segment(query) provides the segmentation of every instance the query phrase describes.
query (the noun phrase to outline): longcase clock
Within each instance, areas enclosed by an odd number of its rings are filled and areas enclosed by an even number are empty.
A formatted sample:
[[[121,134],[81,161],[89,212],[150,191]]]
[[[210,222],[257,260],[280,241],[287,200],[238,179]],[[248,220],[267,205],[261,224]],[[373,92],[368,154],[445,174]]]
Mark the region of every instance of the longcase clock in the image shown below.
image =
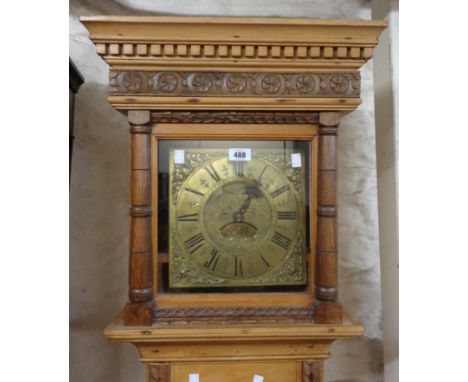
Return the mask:
[[[135,343],[147,368],[147,381],[187,382],[190,374],[198,374],[201,382],[252,380],[254,374],[263,377],[265,382],[323,381],[323,363],[334,340],[362,335],[363,327],[345,314],[337,300],[336,175],[336,141],[340,118],[360,104],[360,68],[370,57],[385,23],[380,21],[189,17],[94,17],[82,19],[101,57],[110,65],[109,102],[128,117],[130,126],[131,166],[129,300],[121,315],[104,330],[107,339]]]

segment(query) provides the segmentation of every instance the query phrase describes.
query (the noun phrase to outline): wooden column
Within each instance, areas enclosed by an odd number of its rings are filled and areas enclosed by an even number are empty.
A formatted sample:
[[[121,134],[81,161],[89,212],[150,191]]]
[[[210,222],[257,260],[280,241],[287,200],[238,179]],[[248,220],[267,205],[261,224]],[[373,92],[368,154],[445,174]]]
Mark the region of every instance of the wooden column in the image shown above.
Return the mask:
[[[316,308],[316,323],[340,323],[342,319],[341,306],[336,303],[337,295],[337,236],[336,219],[337,215],[336,200],[336,146],[338,125],[340,120],[340,112],[321,112],[319,116],[319,152],[318,175],[318,198],[317,221],[317,236],[315,266],[316,271],[315,278],[315,292],[317,301]]]
[[[131,218],[130,235],[129,278],[129,302],[126,306],[124,312],[124,325],[152,325],[152,255],[151,232],[151,159],[150,140],[151,136],[150,115],[149,111],[128,111],[128,119],[131,126],[130,130],[131,136],[131,155],[130,214]]]

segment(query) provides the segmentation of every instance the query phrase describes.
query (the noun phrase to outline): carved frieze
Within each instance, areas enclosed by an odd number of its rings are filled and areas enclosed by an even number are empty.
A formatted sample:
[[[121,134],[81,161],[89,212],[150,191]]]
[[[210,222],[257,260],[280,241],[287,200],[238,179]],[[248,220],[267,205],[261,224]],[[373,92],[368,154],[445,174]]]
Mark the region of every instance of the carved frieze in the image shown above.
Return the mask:
[[[318,123],[318,112],[260,112],[238,111],[223,112],[213,111],[208,112],[200,111],[168,111],[160,112],[151,112],[151,121],[154,123],[202,123],[225,124],[314,124]]]
[[[302,316],[313,317],[314,311],[313,307],[308,308],[306,307],[227,307],[176,307],[174,308],[158,308],[153,310],[153,316],[155,319],[170,318],[204,318],[227,317],[279,317],[283,316],[288,317],[298,317]]]
[[[360,97],[360,73],[285,73],[263,72],[195,72],[169,71],[125,71],[115,70],[110,73],[110,95],[128,94],[160,96],[192,96],[267,97]]]

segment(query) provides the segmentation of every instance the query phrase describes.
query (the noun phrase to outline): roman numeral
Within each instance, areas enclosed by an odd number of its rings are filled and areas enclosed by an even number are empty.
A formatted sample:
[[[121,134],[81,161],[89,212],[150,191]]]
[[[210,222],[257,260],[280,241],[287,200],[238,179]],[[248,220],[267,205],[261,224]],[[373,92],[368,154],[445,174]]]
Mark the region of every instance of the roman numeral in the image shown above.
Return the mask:
[[[238,177],[244,177],[244,171],[245,163],[241,161],[240,162],[236,161],[235,160],[234,165],[235,175]]]
[[[194,214],[183,215],[177,216],[177,221],[184,222],[194,222],[198,221],[198,213],[194,213]]]
[[[206,195],[198,191],[193,189],[190,187],[186,187],[185,190],[186,191],[190,192],[199,196],[204,197],[202,196]]]
[[[266,164],[265,166],[259,175],[257,179],[257,182],[261,184],[262,183],[261,181],[263,176],[266,171],[268,166]]]
[[[297,215],[296,211],[278,211],[277,214],[277,218],[283,220],[293,220],[297,219]]]
[[[241,259],[238,259],[238,257],[235,257],[235,261],[234,274],[235,277],[239,277],[243,276],[242,261]]]
[[[288,190],[289,190],[289,185],[285,185],[275,191],[271,193],[272,198],[273,197],[276,197],[280,195],[282,193]]]
[[[216,171],[212,164],[207,165],[209,166],[204,167],[204,168],[215,182],[219,182],[221,179],[219,175]]]
[[[287,249],[291,243],[291,239],[290,239],[283,235],[275,231],[275,232],[271,240],[272,240],[272,242],[285,249]]]
[[[261,253],[260,255],[261,259],[266,266],[269,267],[270,267],[270,265]]]
[[[220,257],[220,255],[216,249],[213,249],[211,252],[211,259],[210,257],[209,261],[205,261],[204,266],[207,268],[212,270],[213,272],[215,269],[217,264]]]
[[[189,250],[190,254],[194,253],[200,248],[204,245],[204,240],[205,240],[201,233],[198,234],[186,240],[185,243],[186,248]]]

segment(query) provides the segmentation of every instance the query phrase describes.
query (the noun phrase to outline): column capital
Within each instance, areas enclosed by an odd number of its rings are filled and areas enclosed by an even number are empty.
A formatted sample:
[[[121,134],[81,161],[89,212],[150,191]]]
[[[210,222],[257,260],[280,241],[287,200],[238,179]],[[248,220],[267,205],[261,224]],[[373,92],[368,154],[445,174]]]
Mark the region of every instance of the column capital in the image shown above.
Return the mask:
[[[128,113],[128,120],[131,125],[144,125],[149,124],[149,123],[151,119],[150,111],[148,110],[129,110]]]
[[[319,124],[320,126],[331,127],[338,126],[343,115],[343,113],[339,112],[332,112],[327,111],[323,112],[319,112]]]

